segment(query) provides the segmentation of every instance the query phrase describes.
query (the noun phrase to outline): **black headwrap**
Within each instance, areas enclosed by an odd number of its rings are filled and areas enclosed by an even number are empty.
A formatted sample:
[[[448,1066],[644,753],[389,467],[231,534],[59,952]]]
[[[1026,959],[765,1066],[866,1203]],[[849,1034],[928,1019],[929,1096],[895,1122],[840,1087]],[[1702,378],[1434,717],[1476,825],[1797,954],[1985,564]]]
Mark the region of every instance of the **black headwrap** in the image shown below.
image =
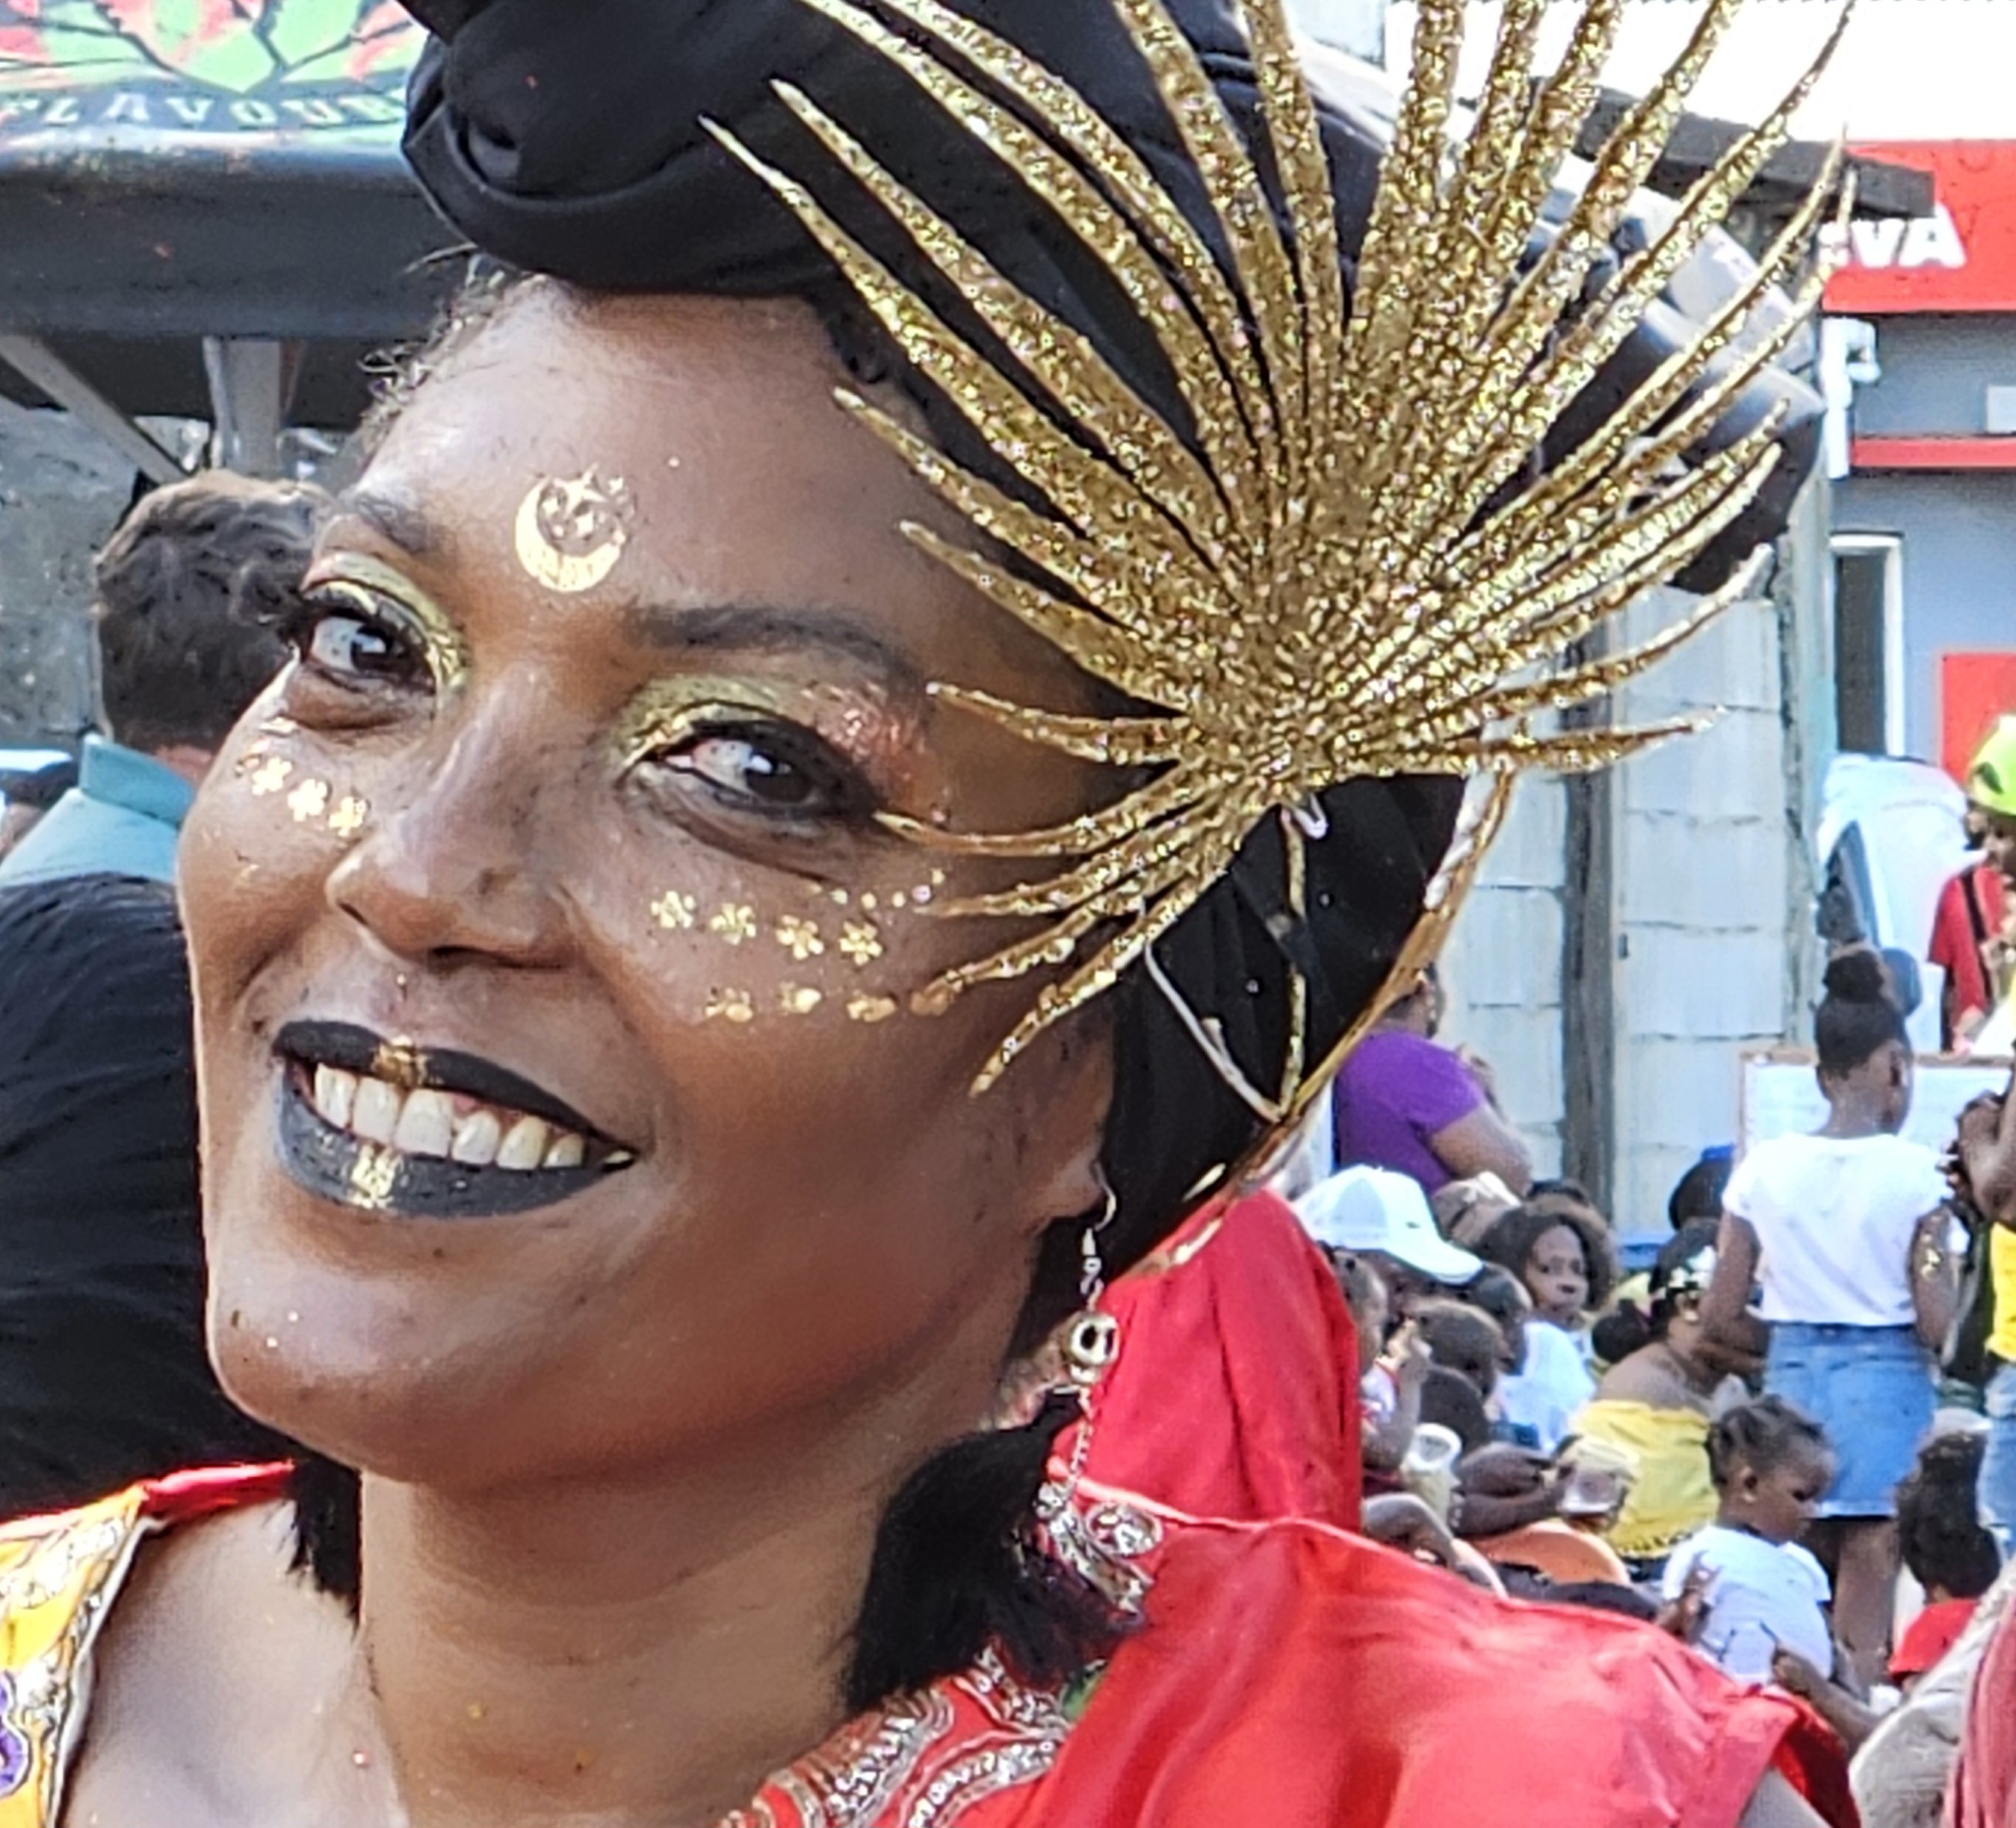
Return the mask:
[[[236,1410],[219,1389],[206,1357],[189,971],[172,890],[162,885],[94,876],[0,892],[0,1517],[80,1505],[137,1480],[195,1466],[280,1457],[287,1445]]]
[[[407,155],[444,213],[487,254],[586,288],[803,297],[822,310],[852,360],[877,360],[923,406],[936,438],[958,458],[1011,486],[956,413],[884,350],[874,359],[843,280],[795,219],[702,130],[702,116],[729,126],[754,152],[811,184],[846,226],[983,348],[991,339],[874,202],[847,180],[770,92],[785,77],[871,146],[893,175],[961,228],[1012,282],[1080,329],[1173,427],[1189,425],[1160,353],[1111,277],[1060,220],[886,61],[793,0],[417,0],[411,8],[435,33],[412,83]],[[1311,1057],[1322,1058],[1387,977],[1451,836],[1461,793],[1452,779],[1349,783],[1325,796],[1331,836],[1311,846],[1308,921],[1283,915],[1279,833],[1258,831],[1235,868],[1156,948],[1193,1008],[1216,1020],[1255,1085],[1275,1083],[1286,1043],[1290,959],[1312,985]],[[1181,1213],[1193,1188],[1248,1153],[1262,1123],[1217,1075],[1154,987],[1137,969],[1115,994],[1117,1086],[1104,1161],[1121,1206],[1105,1250],[1116,1268],[1141,1256]],[[1214,245],[1218,234],[1199,182],[1147,69],[1105,0],[962,0],[962,10],[1064,76],[1121,132]],[[1387,130],[1368,113],[1330,101],[1322,120],[1347,256],[1360,245],[1375,193]],[[1254,123],[1259,105],[1245,39],[1226,0],[1173,0],[1173,9],[1238,120]],[[1677,318],[1655,313],[1593,385],[1574,416],[1586,426],[1643,380],[1676,345]],[[1718,583],[1758,541],[1776,533],[1805,463],[1797,449],[1770,502],[1752,510],[1692,569],[1690,584]],[[1024,1326],[1047,1324],[1069,1302],[1071,1239],[1057,1239]],[[1736,404],[1707,442],[1724,445],[1798,384],[1773,373]]]

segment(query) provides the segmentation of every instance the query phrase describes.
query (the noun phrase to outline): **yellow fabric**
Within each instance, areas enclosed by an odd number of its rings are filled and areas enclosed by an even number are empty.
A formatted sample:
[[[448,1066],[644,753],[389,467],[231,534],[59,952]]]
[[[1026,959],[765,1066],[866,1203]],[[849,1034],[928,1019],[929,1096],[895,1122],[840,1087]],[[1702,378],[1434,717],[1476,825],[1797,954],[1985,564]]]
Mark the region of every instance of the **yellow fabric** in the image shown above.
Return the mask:
[[[1718,1504],[1710,1477],[1707,1444],[1710,1422],[1692,1409],[1655,1408],[1643,1403],[1599,1399],[1585,1406],[1570,1424],[1572,1433],[1625,1450],[1636,1456],[1637,1478],[1607,1539],[1619,1555],[1633,1559],[1661,1557],[1714,1518]]]
[[[2016,1361],[2016,1233],[1998,1224],[1991,1228],[1989,1267],[1994,1305],[1994,1325],[1987,1341],[1988,1350],[2003,1361]]]
[[[148,1526],[142,1515],[142,1489],[136,1489],[59,1517],[30,1520],[0,1528],[0,1828],[53,1828],[60,1818],[63,1780],[82,1731],[92,1648],[112,1599]]]
[[[2004,815],[2016,816],[2016,716],[2003,716],[1971,763],[1966,786],[1969,799],[1979,806]]]

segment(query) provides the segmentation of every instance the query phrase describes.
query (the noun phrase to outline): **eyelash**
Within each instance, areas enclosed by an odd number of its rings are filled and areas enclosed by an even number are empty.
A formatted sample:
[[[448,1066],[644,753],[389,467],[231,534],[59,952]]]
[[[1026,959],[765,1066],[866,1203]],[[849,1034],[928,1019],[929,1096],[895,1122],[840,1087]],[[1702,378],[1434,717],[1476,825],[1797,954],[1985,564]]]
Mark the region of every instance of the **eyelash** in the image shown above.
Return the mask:
[[[633,754],[631,768],[653,768],[689,783],[730,814],[760,817],[777,825],[803,829],[836,823],[850,827],[865,826],[879,806],[878,797],[857,768],[816,734],[796,724],[734,713],[729,707],[713,711],[696,711],[671,720],[672,727]],[[813,810],[761,805],[755,796],[738,793],[704,777],[695,767],[680,763],[709,742],[740,744],[759,754],[768,754],[800,774],[827,803]]]

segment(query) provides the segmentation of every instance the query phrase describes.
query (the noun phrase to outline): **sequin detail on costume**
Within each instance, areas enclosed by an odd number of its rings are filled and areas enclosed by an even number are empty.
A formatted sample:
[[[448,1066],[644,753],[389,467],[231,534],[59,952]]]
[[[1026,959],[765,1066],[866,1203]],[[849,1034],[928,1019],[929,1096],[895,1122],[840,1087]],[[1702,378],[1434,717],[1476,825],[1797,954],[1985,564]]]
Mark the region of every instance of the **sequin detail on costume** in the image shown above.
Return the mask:
[[[924,848],[1055,867],[934,912],[1038,921],[1038,931],[944,974],[919,1009],[943,1008],[969,987],[1061,965],[975,1083],[982,1092],[1033,1038],[1143,961],[1269,819],[1279,822],[1292,876],[1315,828],[1315,795],[1352,778],[1597,768],[1672,730],[1550,730],[1546,715],[1612,692],[1756,585],[1749,567],[1674,628],[1608,659],[1578,659],[1575,647],[1649,586],[1677,574],[1749,505],[1779,457],[1770,418],[1685,472],[1676,468],[1818,302],[1822,273],[1809,274],[1782,319],[1752,316],[1804,264],[1839,170],[1836,156],[1733,301],[1547,475],[1532,477],[1530,457],[1780,146],[1839,34],[1787,100],[1704,177],[1652,244],[1602,272],[1622,210],[1654,167],[1742,0],[1706,0],[1686,51],[1610,136],[1565,223],[1529,261],[1556,172],[1592,113],[1625,0],[1585,0],[1558,68],[1534,70],[1545,0],[1507,0],[1467,138],[1448,146],[1465,0],[1421,0],[1411,73],[1347,301],[1326,151],[1282,0],[1245,0],[1266,144],[1257,158],[1162,0],[1112,0],[1185,143],[1213,220],[1201,231],[1132,146],[1062,80],[943,0],[886,0],[901,33],[854,0],[804,0],[899,68],[1055,213],[1110,273],[1165,356],[1193,436],[1164,421],[1084,335],[1018,288],[804,93],[780,81],[775,93],[840,166],[872,193],[1014,361],[1000,367],[826,212],[810,190],[715,124],[711,129],[816,235],[906,358],[950,399],[1025,491],[1004,491],[857,394],[839,398],[1012,562],[914,523],[912,541],[1102,682],[1151,707],[1139,717],[1071,716],[940,681],[937,698],[1044,748],[1149,776],[1106,807],[1049,829],[989,835],[886,816],[883,823]],[[1272,1090],[1254,1083],[1192,1010],[1191,1035],[1270,1126],[1292,1124],[1357,1031],[1316,1062],[1300,1019]],[[1278,211],[1260,173],[1278,174]]]
[[[950,1828],[976,1804],[1008,1788],[1033,1781],[1050,1770],[1072,1727],[1060,1694],[1017,1682],[991,1648],[968,1671],[918,1695],[901,1697],[846,1727],[822,1749],[772,1777],[751,1805],[724,1819],[718,1828]]]

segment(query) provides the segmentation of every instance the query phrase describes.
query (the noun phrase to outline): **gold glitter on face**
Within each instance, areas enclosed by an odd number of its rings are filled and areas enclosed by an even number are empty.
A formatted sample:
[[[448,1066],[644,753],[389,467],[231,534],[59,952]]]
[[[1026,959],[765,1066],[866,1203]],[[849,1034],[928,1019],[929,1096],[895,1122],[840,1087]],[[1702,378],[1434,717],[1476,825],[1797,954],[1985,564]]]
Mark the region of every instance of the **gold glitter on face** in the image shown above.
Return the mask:
[[[732,1025],[741,1026],[754,1022],[756,1012],[753,998],[746,990],[718,989],[711,993],[703,1012],[704,1020],[724,1020]]]
[[[859,969],[884,956],[884,947],[879,930],[873,923],[849,921],[844,924],[840,938],[837,942],[839,950]]]
[[[899,1014],[899,1005],[893,998],[877,995],[860,994],[850,998],[846,1011],[852,1021],[876,1026]]]
[[[352,839],[362,832],[369,816],[369,807],[366,801],[353,795],[344,797],[329,815],[327,828],[340,839]]]
[[[786,915],[780,918],[775,929],[775,938],[799,963],[824,954],[826,948],[818,927],[814,922],[797,916]]]
[[[655,923],[667,930],[690,930],[697,924],[697,903],[694,897],[675,891],[669,891],[652,903],[650,912]]]
[[[522,567],[541,585],[560,594],[580,594],[602,584],[613,570],[627,545],[635,515],[634,500],[624,478],[602,479],[593,467],[575,479],[544,479],[532,487],[521,504],[514,529],[515,548]]]
[[[281,792],[294,770],[291,762],[278,756],[263,759],[249,776],[253,797],[267,797]]]
[[[779,995],[779,1006],[782,1013],[795,1016],[806,1016],[812,1014],[824,1000],[823,992],[815,988],[787,983],[780,986]]]
[[[303,781],[288,795],[286,803],[296,823],[302,824],[321,819],[328,810],[331,794],[330,786],[322,780],[308,779]]]
[[[732,946],[739,946],[757,937],[758,925],[754,910],[746,905],[725,904],[708,919],[708,930]]]

